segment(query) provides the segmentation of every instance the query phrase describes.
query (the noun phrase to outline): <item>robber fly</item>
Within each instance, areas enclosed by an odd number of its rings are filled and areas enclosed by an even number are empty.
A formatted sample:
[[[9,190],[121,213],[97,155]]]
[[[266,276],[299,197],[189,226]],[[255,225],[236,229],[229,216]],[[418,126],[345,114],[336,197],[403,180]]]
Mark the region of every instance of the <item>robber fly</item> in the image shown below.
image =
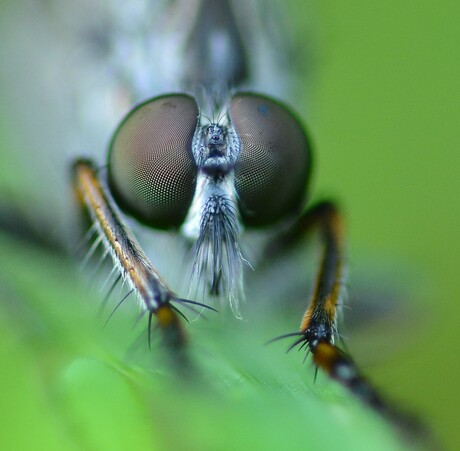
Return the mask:
[[[156,323],[170,354],[185,352],[187,347],[181,307],[217,309],[223,303],[229,305],[236,316],[241,316],[240,304],[244,297],[244,271],[250,265],[257,272],[257,264],[248,260],[242,239],[247,230],[271,230],[270,238],[265,244],[264,258],[271,258],[278,253],[297,246],[302,239],[318,231],[321,242],[321,258],[311,296],[305,295],[305,311],[298,330],[277,338],[293,338],[292,348],[297,346],[312,354],[314,365],[347,388],[360,399],[383,414],[395,417],[395,413],[360,372],[351,357],[338,346],[337,316],[341,304],[345,274],[343,226],[339,207],[334,202],[324,201],[308,206],[309,182],[313,166],[312,147],[304,124],[288,105],[264,92],[253,89],[251,79],[258,70],[248,62],[251,46],[234,3],[227,0],[202,0],[196,4],[189,18],[181,29],[175,29],[176,48],[182,51],[182,70],[174,72],[184,90],[162,93],[135,106],[123,119],[110,140],[105,167],[81,157],[73,165],[75,187],[82,205],[89,213],[98,236],[97,242],[103,242],[121,278],[128,283],[148,318],[149,341],[152,324]],[[190,261],[192,278],[189,296],[178,295],[151,262],[125,221],[124,213],[155,229],[173,229],[189,243],[193,256]],[[169,17],[190,12],[186,1],[169,5]],[[171,52],[171,66],[177,60]],[[169,62],[161,58],[161,65]]]

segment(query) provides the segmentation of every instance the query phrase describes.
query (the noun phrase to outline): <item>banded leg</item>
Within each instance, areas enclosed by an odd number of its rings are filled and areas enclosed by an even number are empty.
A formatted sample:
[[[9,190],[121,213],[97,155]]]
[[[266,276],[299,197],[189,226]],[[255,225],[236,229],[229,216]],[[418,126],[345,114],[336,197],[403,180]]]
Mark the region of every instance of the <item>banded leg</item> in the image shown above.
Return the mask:
[[[296,347],[307,348],[307,352],[311,352],[315,365],[348,389],[357,397],[365,403],[384,415],[400,422],[414,422],[408,417],[398,412],[385,402],[376,390],[361,374],[352,358],[334,344],[337,336],[337,312],[340,302],[341,289],[344,275],[344,249],[341,218],[337,208],[332,202],[323,202],[315,205],[305,212],[296,222],[272,247],[272,251],[278,252],[292,246],[315,229],[319,230],[323,246],[322,257],[311,300],[303,316],[299,331],[281,336],[275,339],[289,337],[298,337],[288,350]]]
[[[155,316],[167,347],[177,351],[184,349],[186,342],[184,333],[179,319],[180,311],[170,303],[175,302],[185,304],[201,304],[179,298],[169,289],[143,251],[132,233],[123,223],[119,216],[118,211],[111,198],[107,193],[105,186],[93,164],[87,160],[78,160],[74,165],[74,183],[81,202],[85,205],[91,216],[106,247],[110,252],[114,263],[118,268],[123,278],[128,281],[132,289],[136,293],[143,311],[148,312],[148,333],[150,346],[150,338],[152,317]]]
[[[267,253],[274,254],[288,250],[296,244],[303,238],[310,235],[315,230],[319,230],[323,246],[321,262],[311,299],[301,321],[298,344],[304,343],[315,357],[316,348],[321,343],[326,342],[333,345],[337,334],[337,313],[341,290],[344,268],[344,259],[341,218],[335,205],[330,202],[322,202],[315,205],[308,210],[283,234],[277,238],[276,242],[270,244]]]

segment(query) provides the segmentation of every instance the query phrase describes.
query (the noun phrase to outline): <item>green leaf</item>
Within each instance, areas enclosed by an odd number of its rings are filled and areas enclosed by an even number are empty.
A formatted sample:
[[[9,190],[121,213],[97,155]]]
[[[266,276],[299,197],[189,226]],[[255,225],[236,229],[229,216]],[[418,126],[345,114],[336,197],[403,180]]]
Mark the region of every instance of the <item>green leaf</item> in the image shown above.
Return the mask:
[[[397,450],[406,448],[390,424],[352,398],[339,386],[322,375],[313,383],[313,368],[302,363],[302,355],[294,352],[286,356],[280,345],[264,346],[264,342],[285,326],[269,315],[265,324],[214,315],[207,320],[199,319],[186,327],[190,336],[190,351],[193,367],[185,372],[177,372],[162,355],[160,342],[155,340],[152,352],[148,352],[146,339],[133,352],[125,353],[140,332],[145,332],[146,324],[141,322],[134,332],[131,327],[137,309],[133,300],[101,331],[102,323],[95,320],[100,297],[86,288],[75,264],[59,254],[53,254],[2,234],[2,256],[0,260],[3,360],[4,364],[2,394],[7,434],[2,434],[2,448],[26,449],[36,443],[35,449],[96,449],[100,450],[191,449],[231,450],[236,449],[350,449]],[[34,434],[23,434],[24,426]]]

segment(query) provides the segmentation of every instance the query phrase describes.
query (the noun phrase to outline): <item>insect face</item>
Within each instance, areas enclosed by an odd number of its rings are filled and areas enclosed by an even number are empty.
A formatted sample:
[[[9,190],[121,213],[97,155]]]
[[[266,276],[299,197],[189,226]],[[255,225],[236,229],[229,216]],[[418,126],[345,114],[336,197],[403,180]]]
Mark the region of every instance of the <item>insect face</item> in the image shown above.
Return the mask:
[[[194,98],[182,94],[168,95],[152,99],[135,108],[118,127],[110,147],[108,161],[109,183],[114,197],[122,208],[145,223],[157,228],[181,228],[181,232],[194,244],[195,257],[192,267],[192,279],[197,290],[212,297],[218,296],[229,300],[234,312],[238,315],[238,302],[244,297],[243,284],[243,258],[239,243],[243,226],[255,227],[266,226],[298,213],[302,207],[310,168],[310,148],[305,132],[296,117],[283,105],[267,97],[248,93],[233,95],[220,123],[201,124],[198,106]]]
[[[201,126],[197,102],[190,96],[178,94],[154,98],[140,105],[130,112],[118,128],[110,146],[108,161],[110,187],[115,198],[122,208],[142,221],[156,228],[179,227],[184,221],[190,209],[200,175],[216,188],[216,193],[229,197],[238,211],[244,225],[257,227],[268,225],[300,211],[304,201],[311,162],[310,149],[307,137],[298,120],[284,105],[264,96],[252,94],[237,94],[230,101],[227,113],[228,125],[210,124]],[[229,194],[217,188],[224,180],[232,184]]]

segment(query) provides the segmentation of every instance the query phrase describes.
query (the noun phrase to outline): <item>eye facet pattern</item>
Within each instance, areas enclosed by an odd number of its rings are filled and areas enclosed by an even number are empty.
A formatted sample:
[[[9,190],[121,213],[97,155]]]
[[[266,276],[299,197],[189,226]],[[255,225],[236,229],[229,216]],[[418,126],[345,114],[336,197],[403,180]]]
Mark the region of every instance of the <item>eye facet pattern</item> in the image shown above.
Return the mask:
[[[282,104],[264,96],[248,93],[242,93],[234,96],[231,101],[230,108],[231,121],[240,139],[241,149],[235,168],[236,189],[238,194],[240,211],[243,221],[246,225],[255,227],[268,225],[299,212],[304,204],[311,163],[311,155],[309,142],[303,127],[294,115]]]
[[[110,187],[113,195],[120,207],[143,222],[157,228],[167,228],[181,226],[194,196],[197,169],[192,152],[192,141],[198,122],[198,107],[194,99],[187,95],[178,94],[154,98],[138,106],[127,115],[115,133],[110,146],[108,160],[108,175]]]

